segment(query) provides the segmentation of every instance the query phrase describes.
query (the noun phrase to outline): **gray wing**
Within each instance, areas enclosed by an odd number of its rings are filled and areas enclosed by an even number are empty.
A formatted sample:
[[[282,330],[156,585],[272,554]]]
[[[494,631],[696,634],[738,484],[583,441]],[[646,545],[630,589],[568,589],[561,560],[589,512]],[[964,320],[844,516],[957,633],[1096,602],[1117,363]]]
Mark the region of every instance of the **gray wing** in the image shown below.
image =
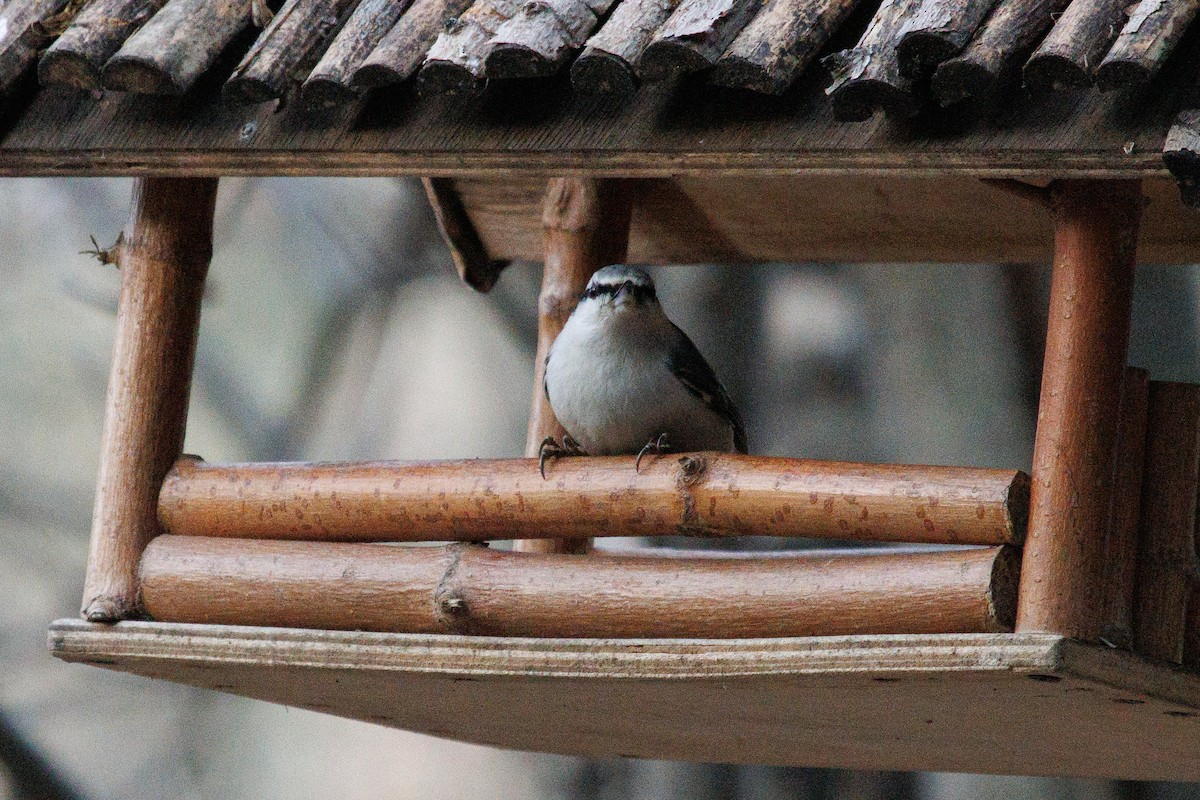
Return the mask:
[[[729,423],[733,432],[735,450],[743,455],[749,452],[743,419],[711,367],[687,335],[677,326],[672,323],[677,335],[676,341],[672,343],[668,357],[668,367],[689,393],[701,400],[706,406]]]

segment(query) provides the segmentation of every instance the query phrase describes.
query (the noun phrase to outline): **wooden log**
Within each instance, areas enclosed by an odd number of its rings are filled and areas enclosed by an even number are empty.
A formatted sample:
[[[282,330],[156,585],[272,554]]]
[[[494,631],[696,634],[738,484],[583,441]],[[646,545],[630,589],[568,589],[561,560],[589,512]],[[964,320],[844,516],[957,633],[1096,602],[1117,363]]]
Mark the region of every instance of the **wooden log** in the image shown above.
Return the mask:
[[[43,85],[65,85],[87,90],[101,89],[101,68],[119,49],[125,40],[149,20],[164,4],[167,0],[93,0],[84,6],[73,22],[42,55],[38,64],[38,80]]]
[[[1064,87],[1083,87],[1091,84],[1095,72],[1125,23],[1128,0],[1073,0],[1024,67],[1024,80],[1032,87],[1052,91]]]
[[[352,87],[363,89],[399,83],[415,74],[440,33],[468,8],[471,0],[415,0],[367,57],[351,74],[350,83]]]
[[[102,83],[106,89],[146,94],[183,95],[217,59],[225,48],[251,24],[251,0],[169,0],[144,26],[130,36],[101,71]]]
[[[481,293],[486,293],[494,286],[500,274],[511,262],[490,258],[462,203],[453,179],[439,178],[422,178],[422,183],[436,218],[439,229],[449,250],[459,276],[465,283]]]
[[[353,75],[385,37],[409,7],[409,0],[361,0],[347,21],[304,82],[302,89],[302,101],[308,108],[327,109],[347,104],[358,97],[360,89],[353,82]],[[422,4],[419,0],[414,9]]]
[[[761,3],[742,0],[682,0],[664,24],[654,35],[635,66],[640,79],[647,81],[659,81],[712,68],[728,46],[759,10]]]
[[[1130,86],[1145,86],[1156,76],[1181,40],[1187,28],[1200,11],[1200,0],[1142,0],[1130,14],[1128,21],[1096,72],[1096,84],[1104,91]]]
[[[335,34],[353,9],[357,0],[287,0],[236,68],[224,86],[224,97],[236,103],[251,104],[265,102],[283,97],[307,75],[326,50]]]
[[[1163,146],[1163,161],[1177,182],[1183,202],[1193,208],[1200,208],[1200,109],[1185,109],[1179,113],[1174,124],[1169,130]]]
[[[182,450],[201,298],[212,247],[212,225],[217,179],[146,178],[135,181],[131,218],[115,252],[122,278],[112,372],[109,381],[98,479],[82,613],[90,621],[111,622],[137,615],[137,565],[146,544],[161,531],[157,514],[159,486]]]
[[[54,37],[48,29],[48,22],[65,8],[68,0],[11,0],[0,7],[0,97],[8,93],[25,74],[36,58],[39,51],[47,46]]]
[[[1195,573],[1196,502],[1200,481],[1200,385],[1151,382],[1150,387],[1149,419],[1142,495],[1135,620],[1135,649],[1143,655],[1179,663],[1184,654],[1187,608],[1192,589],[1191,578]]]
[[[611,100],[625,98],[633,94],[640,83],[635,67],[656,33],[679,5],[680,0],[622,0],[596,34],[587,41],[583,51],[574,61],[571,68],[572,89],[579,94]]]
[[[1014,548],[1001,547],[922,554],[834,556],[752,559],[665,559],[625,556],[504,553],[476,545],[401,548],[376,545],[269,542],[167,536],[154,541],[143,556],[140,575],[145,608],[161,621],[351,630],[546,637],[681,638],[749,638],[852,634],[997,632],[1011,629],[1019,556]]]
[[[834,77],[827,90],[835,117],[842,121],[861,121],[871,118],[879,109],[896,116],[911,116],[918,108],[911,81],[900,74],[896,46],[897,38],[919,6],[920,0],[884,0],[861,38],[855,47],[829,55],[823,60]]]
[[[618,179],[555,178],[548,182],[544,197],[542,218],[544,255],[543,278],[538,304],[538,337],[525,456],[538,457],[542,443],[548,436],[560,441],[566,432],[551,409],[544,384],[544,371],[550,348],[573,311],[592,274],[602,267],[622,261],[626,258],[632,209],[632,182]],[[584,552],[590,546],[587,538],[517,541],[514,546],[517,550],[531,552]]]
[[[906,25],[896,46],[900,72],[907,77],[916,78],[929,72],[941,63],[959,54],[970,41],[987,15],[996,4],[996,0],[924,0]]]
[[[710,79],[714,84],[772,94],[783,94],[808,67],[824,47],[833,33],[840,27],[859,4],[859,0],[768,0],[762,10],[738,35],[717,62]]]
[[[494,34],[501,25],[515,15],[521,6],[521,0],[477,0],[448,28],[440,34],[430,49],[418,73],[418,87],[422,94],[439,95],[477,94],[485,86],[484,65]]]
[[[1053,24],[1055,18],[1066,6],[1069,0],[1002,0],[961,55],[943,62],[934,73],[931,83],[931,91],[942,107],[968,99],[982,97],[1009,83],[1020,74],[1020,67]]]
[[[578,53],[613,4],[614,0],[527,0],[513,17],[498,27],[485,60],[484,73],[487,78],[507,79],[552,76],[573,56]]]
[[[940,544],[1018,544],[1023,540],[1029,495],[1029,477],[1018,471],[944,467],[857,464],[707,453],[685,457],[644,458],[639,473],[633,470],[634,457],[564,457],[546,466],[547,480],[540,476],[536,461],[521,459],[410,463],[274,464],[210,465],[193,458],[181,458],[162,485],[158,515],[168,531],[179,535],[245,538],[338,541],[458,541],[672,535],[801,537]]]
[[[1055,253],[1046,346],[1033,465],[1028,537],[1018,613],[1018,629],[1024,632],[1048,632],[1096,643],[1105,633],[1104,571],[1105,536],[1113,487],[1118,423],[1130,325],[1132,284],[1142,197],[1139,181],[1077,180],[1052,184],[1055,231]]]
[[[1132,649],[1140,511],[1148,420],[1149,376],[1145,369],[1127,368],[1123,380],[1114,480],[1104,552],[1105,621],[1103,641],[1124,649]]]

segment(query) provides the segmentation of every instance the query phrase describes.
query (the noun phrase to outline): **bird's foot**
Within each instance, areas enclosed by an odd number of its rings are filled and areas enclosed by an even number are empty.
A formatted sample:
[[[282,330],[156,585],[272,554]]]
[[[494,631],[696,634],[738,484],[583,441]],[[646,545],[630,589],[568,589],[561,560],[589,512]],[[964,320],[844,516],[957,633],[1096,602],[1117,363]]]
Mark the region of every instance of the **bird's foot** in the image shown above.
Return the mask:
[[[563,437],[561,445],[553,436],[546,437],[542,442],[539,449],[539,471],[543,479],[546,479],[545,466],[547,460],[565,456],[586,456],[587,452],[568,434]]]
[[[666,441],[666,433],[660,433],[657,437],[650,439],[639,452],[635,464],[635,472],[640,472],[640,463],[643,457],[648,453],[652,453],[656,455],[660,455],[670,450],[669,446]]]

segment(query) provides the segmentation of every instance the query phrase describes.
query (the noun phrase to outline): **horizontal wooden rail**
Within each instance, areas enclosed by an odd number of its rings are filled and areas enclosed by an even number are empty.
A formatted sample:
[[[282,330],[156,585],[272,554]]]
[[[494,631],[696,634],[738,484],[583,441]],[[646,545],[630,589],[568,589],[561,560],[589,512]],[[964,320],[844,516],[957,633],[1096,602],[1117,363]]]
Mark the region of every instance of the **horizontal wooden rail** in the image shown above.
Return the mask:
[[[540,477],[535,459],[483,460],[407,463],[277,464],[211,465],[194,458],[182,458],[167,477],[158,500],[160,518],[167,531],[183,535],[329,541],[468,541],[602,536],[751,535],[984,545],[1019,543],[1024,535],[1029,489],[1028,477],[1018,471],[943,467],[856,464],[706,453],[643,459],[640,472],[635,472],[633,457],[563,458],[547,464],[547,480]]]
[[[1020,553],[1013,547],[975,548],[932,553],[822,555],[760,559],[666,559],[650,557],[499,552],[477,544],[417,547],[162,536],[151,543],[141,562],[141,589],[145,611],[160,621],[349,630],[556,637],[739,638],[888,633],[961,633],[1012,630]]]

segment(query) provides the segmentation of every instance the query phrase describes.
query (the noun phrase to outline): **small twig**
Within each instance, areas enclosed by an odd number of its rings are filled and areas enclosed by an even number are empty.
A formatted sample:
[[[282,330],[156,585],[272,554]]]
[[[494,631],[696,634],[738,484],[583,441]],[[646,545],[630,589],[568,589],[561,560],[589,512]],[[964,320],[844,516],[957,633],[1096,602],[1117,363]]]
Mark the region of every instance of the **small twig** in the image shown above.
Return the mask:
[[[124,233],[122,232],[112,246],[105,248],[100,247],[97,240],[94,235],[89,236],[92,244],[92,249],[86,249],[78,252],[83,255],[89,255],[95,257],[102,265],[113,265],[120,269],[120,250],[124,242]]]
[[[274,12],[268,6],[266,0],[252,0],[251,5],[251,19],[254,25],[259,28],[264,28],[270,23],[274,16]]]

